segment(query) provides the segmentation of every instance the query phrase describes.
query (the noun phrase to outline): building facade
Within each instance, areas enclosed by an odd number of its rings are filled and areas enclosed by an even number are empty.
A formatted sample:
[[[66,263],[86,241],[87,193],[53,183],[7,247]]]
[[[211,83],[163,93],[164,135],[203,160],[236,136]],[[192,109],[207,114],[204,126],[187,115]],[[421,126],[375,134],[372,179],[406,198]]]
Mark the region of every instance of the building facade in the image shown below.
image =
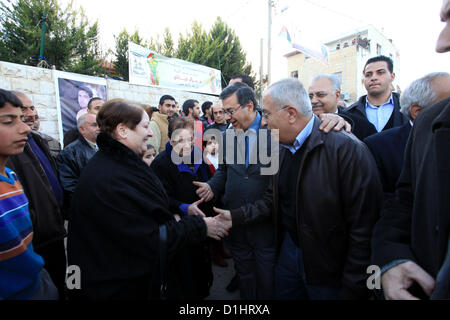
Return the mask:
[[[342,98],[348,105],[357,100],[359,96],[366,94],[366,91],[362,82],[364,65],[369,58],[380,55],[384,55],[390,57],[394,62],[394,72],[396,76],[394,83],[395,90],[400,76],[400,56],[399,52],[395,47],[391,39],[387,39],[384,35],[372,26],[368,26],[348,33],[330,40],[325,43],[329,51],[329,63],[327,65],[298,51],[294,51],[285,55],[288,62],[288,76],[298,78],[307,88],[314,75],[321,73],[329,73],[337,75],[341,81],[341,92]]]

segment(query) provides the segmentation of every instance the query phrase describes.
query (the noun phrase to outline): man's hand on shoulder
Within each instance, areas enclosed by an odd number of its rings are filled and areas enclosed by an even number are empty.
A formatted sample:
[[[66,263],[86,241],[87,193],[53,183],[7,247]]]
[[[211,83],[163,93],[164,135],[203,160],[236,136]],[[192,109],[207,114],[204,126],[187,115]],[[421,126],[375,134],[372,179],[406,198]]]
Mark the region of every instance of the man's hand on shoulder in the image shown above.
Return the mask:
[[[330,113],[323,113],[319,115],[319,117],[322,122],[319,128],[321,130],[327,133],[334,129],[335,131],[339,131],[344,128],[347,133],[351,133],[351,125],[340,116],[336,114]]]

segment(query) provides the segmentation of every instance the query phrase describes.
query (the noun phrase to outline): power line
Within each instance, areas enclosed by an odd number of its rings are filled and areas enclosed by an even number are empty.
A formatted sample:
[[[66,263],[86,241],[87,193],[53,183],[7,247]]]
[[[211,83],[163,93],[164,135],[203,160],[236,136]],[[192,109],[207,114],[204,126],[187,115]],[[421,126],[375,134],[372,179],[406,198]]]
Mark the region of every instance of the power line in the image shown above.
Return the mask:
[[[342,12],[336,10],[325,6],[314,2],[310,0],[302,0],[317,7],[324,9],[328,11],[342,16],[363,24],[367,24],[367,22],[351,16]]]
[[[228,20],[232,18],[234,16],[246,6],[252,1],[254,0],[247,0],[247,1],[231,14],[226,17],[225,19]]]

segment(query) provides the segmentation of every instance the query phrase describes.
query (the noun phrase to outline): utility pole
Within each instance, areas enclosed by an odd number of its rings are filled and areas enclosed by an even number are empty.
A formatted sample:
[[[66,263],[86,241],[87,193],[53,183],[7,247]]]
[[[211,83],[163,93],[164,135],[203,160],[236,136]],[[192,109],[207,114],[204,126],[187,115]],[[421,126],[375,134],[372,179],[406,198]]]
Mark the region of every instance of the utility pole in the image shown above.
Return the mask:
[[[268,0],[268,61],[267,80],[267,84],[270,85],[271,79],[271,43],[272,23],[272,14],[273,0]]]
[[[261,37],[260,42],[260,102],[259,104],[262,109],[262,100],[264,85],[264,80],[263,82],[264,77],[263,72],[263,40]]]

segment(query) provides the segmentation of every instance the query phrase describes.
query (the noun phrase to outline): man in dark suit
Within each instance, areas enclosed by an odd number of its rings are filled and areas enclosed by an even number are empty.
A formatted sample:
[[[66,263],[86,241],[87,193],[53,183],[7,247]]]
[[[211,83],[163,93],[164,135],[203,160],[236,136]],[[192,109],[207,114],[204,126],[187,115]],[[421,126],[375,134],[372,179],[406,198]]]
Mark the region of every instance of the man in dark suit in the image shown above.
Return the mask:
[[[368,94],[360,97],[358,101],[346,109],[343,113],[352,119],[354,128],[352,132],[361,140],[371,135],[394,127],[401,126],[409,121],[402,115],[400,111],[399,95],[392,91],[392,83],[395,78],[392,59],[385,56],[378,56],[372,58],[367,61],[363,71],[363,82]]]
[[[416,299],[420,297],[430,297],[434,299],[450,299],[450,197],[450,98],[446,98],[419,114],[411,131],[405,151],[404,165],[397,186],[394,200],[388,202],[375,228],[372,243],[373,254],[372,262],[381,267],[381,283],[386,299]],[[450,52],[450,0],[442,0],[441,20],[445,25],[437,40],[436,52]],[[423,288],[421,292],[415,288]]]
[[[364,140],[375,158],[385,194],[385,198],[392,198],[395,191],[395,186],[400,174],[403,164],[404,152],[411,128],[415,119],[420,112],[450,95],[450,74],[442,72],[443,73],[432,73],[414,81],[402,94],[400,100],[401,112],[411,120],[402,126],[386,130],[368,137]]]

